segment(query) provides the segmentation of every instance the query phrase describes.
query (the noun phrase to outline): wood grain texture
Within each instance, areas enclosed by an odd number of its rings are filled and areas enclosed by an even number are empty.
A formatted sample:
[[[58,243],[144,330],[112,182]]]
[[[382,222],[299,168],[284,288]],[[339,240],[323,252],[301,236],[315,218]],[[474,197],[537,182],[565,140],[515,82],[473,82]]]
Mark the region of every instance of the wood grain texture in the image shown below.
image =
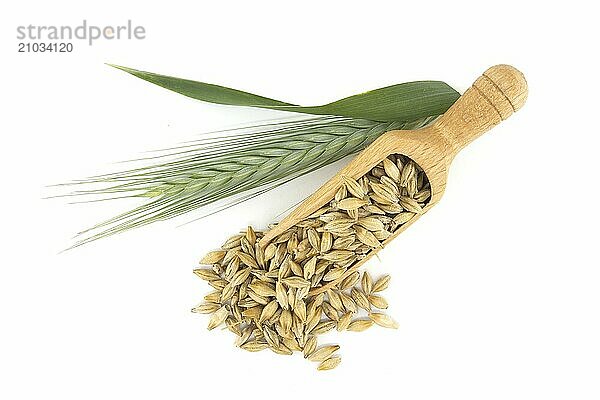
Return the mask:
[[[527,83],[522,73],[510,65],[496,65],[485,71],[451,108],[432,125],[418,130],[398,130],[386,132],[360,153],[346,166],[295,209],[274,228],[265,234],[260,243],[264,246],[275,237],[304,219],[331,200],[342,183],[342,176],[360,178],[390,154],[402,154],[414,160],[425,172],[430,182],[432,196],[424,211],[425,213],[441,199],[446,185],[449,167],[456,154],[472,141],[511,115],[523,106],[527,97]],[[400,227],[384,242],[384,246],[419,218],[415,217],[408,223]],[[344,276],[348,276],[378,251],[373,249],[367,257],[354,265]],[[319,293],[336,283],[333,282],[311,293]]]

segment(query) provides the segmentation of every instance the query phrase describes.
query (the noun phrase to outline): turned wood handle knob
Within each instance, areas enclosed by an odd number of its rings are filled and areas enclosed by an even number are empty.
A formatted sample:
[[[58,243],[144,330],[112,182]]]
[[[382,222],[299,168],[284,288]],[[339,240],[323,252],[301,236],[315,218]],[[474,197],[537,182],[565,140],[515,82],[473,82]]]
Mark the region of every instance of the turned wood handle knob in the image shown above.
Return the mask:
[[[506,119],[523,106],[527,98],[528,92],[527,83],[523,74],[515,68],[509,65],[496,65],[486,70],[474,83],[450,108],[433,126],[446,143],[450,154],[454,155],[473,140],[497,124]]]
[[[515,68],[509,65],[496,65],[485,71],[475,82],[473,86],[481,92],[496,110],[503,120],[507,119],[511,115],[523,106],[527,98],[528,92],[527,83],[523,74]]]

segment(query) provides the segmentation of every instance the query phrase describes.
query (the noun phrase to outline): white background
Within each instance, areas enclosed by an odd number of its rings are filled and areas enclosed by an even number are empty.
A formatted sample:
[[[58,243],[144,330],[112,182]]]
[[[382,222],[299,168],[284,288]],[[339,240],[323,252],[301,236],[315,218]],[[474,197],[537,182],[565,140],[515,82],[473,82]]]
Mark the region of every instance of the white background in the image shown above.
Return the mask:
[[[418,2],[215,2],[128,2],[108,0],[99,2],[21,1],[2,12],[2,145],[1,170],[2,253],[0,259],[0,399],[190,399],[223,397],[304,399],[308,398],[501,399],[600,399],[600,275],[598,257],[598,108],[597,20],[587,2],[544,2],[507,1],[494,3],[453,1],[428,6]],[[454,161],[444,199],[367,266],[373,275],[392,273],[389,313],[400,323],[400,330],[373,329],[361,334],[331,334],[327,340],[341,345],[342,364],[334,371],[320,373],[300,356],[284,357],[267,352],[253,354],[234,349],[230,332],[206,331],[207,317],[189,312],[209,288],[191,273],[199,258],[246,224],[264,226],[331,176],[339,164],[220,214],[181,227],[191,216],[150,226],[60,254],[76,231],[133,205],[127,202],[71,206],[64,200],[41,200],[48,192],[44,186],[119,168],[114,162],[139,156],[142,151],[173,145],[204,131],[285,116],[281,113],[204,104],[172,93],[105,66],[106,62],[224,85],[299,104],[319,104],[370,89],[410,80],[439,79],[463,92],[482,71],[497,63],[510,63],[525,72],[531,93],[522,111],[468,147]],[[103,41],[90,46],[76,41],[73,54],[17,54],[17,25],[78,25],[85,18],[93,25],[118,25],[130,19],[147,29],[144,41]]]

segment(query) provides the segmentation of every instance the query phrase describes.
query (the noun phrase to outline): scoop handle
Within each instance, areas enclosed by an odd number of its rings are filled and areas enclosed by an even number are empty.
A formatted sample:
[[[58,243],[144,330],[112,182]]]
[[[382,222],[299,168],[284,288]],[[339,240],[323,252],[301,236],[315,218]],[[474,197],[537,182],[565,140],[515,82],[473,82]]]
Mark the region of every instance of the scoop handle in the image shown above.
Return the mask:
[[[527,98],[528,90],[524,75],[517,69],[509,65],[496,65],[487,69],[461,97],[449,108],[443,116],[434,123],[433,127],[448,145],[452,157],[472,141],[502,121],[506,119],[523,106]]]

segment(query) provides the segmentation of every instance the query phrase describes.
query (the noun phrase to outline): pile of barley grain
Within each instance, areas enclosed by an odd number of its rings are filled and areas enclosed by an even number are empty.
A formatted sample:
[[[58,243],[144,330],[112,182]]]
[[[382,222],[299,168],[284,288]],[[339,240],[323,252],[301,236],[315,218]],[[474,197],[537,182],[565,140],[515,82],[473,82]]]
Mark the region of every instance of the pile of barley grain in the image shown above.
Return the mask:
[[[358,264],[368,253],[381,247],[383,242],[397,229],[422,211],[430,196],[429,182],[421,168],[406,156],[394,155],[386,159],[358,180],[346,178],[330,203],[274,239],[265,247],[258,244],[263,234],[248,227],[246,232],[233,236],[224,243],[220,250],[211,252],[201,260],[201,264],[212,265],[211,269],[195,269],[195,273],[216,289],[205,297],[205,302],[194,308],[194,312],[212,314],[207,329],[212,330],[225,322],[228,329],[237,335],[236,346],[248,351],[258,351],[268,348],[279,354],[291,354],[295,351],[302,351],[305,358],[319,363],[318,370],[334,369],[342,359],[334,354],[340,347],[336,345],[317,347],[317,336],[335,328],[339,331],[362,331],[375,324],[389,328],[397,328],[397,324],[387,315],[372,309],[386,309],[389,303],[377,293],[387,288],[390,279],[387,275],[374,282],[366,271],[360,279]],[[366,317],[355,318],[360,309],[366,311]]]

